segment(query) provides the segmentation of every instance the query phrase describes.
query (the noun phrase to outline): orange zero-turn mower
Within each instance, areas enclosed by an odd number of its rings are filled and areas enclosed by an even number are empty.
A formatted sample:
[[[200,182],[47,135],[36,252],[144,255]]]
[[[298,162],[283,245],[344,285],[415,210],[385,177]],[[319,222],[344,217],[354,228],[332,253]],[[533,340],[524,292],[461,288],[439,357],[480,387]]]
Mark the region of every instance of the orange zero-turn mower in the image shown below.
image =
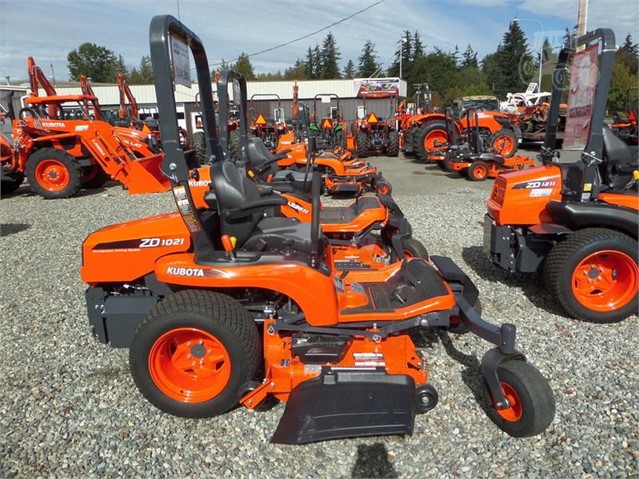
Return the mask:
[[[308,105],[301,105],[297,117],[297,132],[300,137],[297,142],[287,144],[273,155],[260,141],[252,141],[247,144],[245,139],[248,135],[246,127],[242,128],[242,124],[247,125],[246,79],[238,72],[227,70],[220,75],[218,83],[218,96],[220,100],[220,118],[226,118],[228,114],[227,103],[230,77],[234,88],[234,101],[239,104],[239,142],[248,146],[242,150],[241,163],[248,162],[248,154],[259,155],[265,177],[260,174],[262,180],[276,180],[288,176],[303,177],[311,154],[316,168],[321,172],[326,192],[330,194],[359,194],[366,191],[376,191],[383,194],[391,193],[392,187],[375,167],[362,160],[350,159],[350,152],[339,148],[334,151],[323,151],[318,154],[308,148],[307,142],[313,137],[309,130],[310,119]],[[226,151],[226,144],[224,139],[225,123],[221,120],[220,125],[222,149]]]
[[[440,166],[446,171],[455,171],[465,176],[472,181],[483,181],[489,178],[496,178],[500,173],[519,170],[536,165],[535,161],[527,156],[521,155],[504,156],[491,147],[486,148],[485,141],[480,132],[478,113],[472,108],[468,108],[465,112],[462,121],[467,125],[463,132],[463,137],[459,137],[451,109],[446,109],[445,113],[448,136],[450,143]]]
[[[611,29],[598,29],[578,39],[585,49],[575,54],[565,48],[561,51],[554,75],[550,109],[542,155],[543,166],[501,175],[495,182],[488,201],[488,213],[485,218],[485,247],[495,265],[508,271],[524,273],[541,273],[545,287],[570,317],[600,323],[620,321],[637,312],[639,283],[638,250],[639,209],[637,152],[617,137],[604,122],[604,116],[615,52],[615,37]],[[571,79],[563,148],[582,151],[580,160],[571,163],[559,162],[559,153],[555,149],[559,120],[560,101],[565,78]]]
[[[287,201],[276,196],[262,197],[257,187],[230,162],[219,161],[211,164],[213,189],[206,197],[209,208],[195,209],[188,182],[188,170],[179,144],[169,43],[183,42],[193,53],[203,106],[213,104],[207,56],[198,37],[171,16],[156,16],[151,23],[151,51],[166,156],[162,169],[171,173],[178,211],[105,228],[88,236],[83,245],[82,279],[90,286],[86,294],[89,320],[98,339],[115,347],[128,347],[133,379],[143,395],[158,408],[173,415],[192,418],[220,415],[239,404],[256,409],[272,399],[288,403],[272,440],[279,443],[298,444],[337,438],[412,433],[416,413],[431,410],[438,400],[435,388],[430,384],[427,364],[408,336],[412,328],[463,326],[497,346],[484,355],[481,366],[492,420],[511,436],[539,435],[553,420],[555,399],[546,380],[515,348],[515,326],[507,324],[496,326],[484,321],[471,305],[477,303],[477,290],[469,279],[449,258],[405,259],[382,269],[333,272],[331,249],[326,247],[319,223],[319,175],[313,177],[313,222],[307,225],[284,218],[263,218],[262,211]],[[204,128],[215,152],[219,152],[213,111],[203,108]]]
[[[343,207],[321,205],[320,220],[322,230],[330,244],[336,269],[381,267],[389,264],[397,259],[396,247],[401,247],[405,256],[428,258],[427,251],[421,243],[411,237],[411,227],[399,207],[389,194],[364,194],[356,198],[350,205]],[[218,93],[222,105],[227,104],[226,95],[231,84],[239,107],[240,126],[237,130],[241,141],[239,150],[247,153],[245,163],[239,165],[258,186],[264,196],[274,190],[286,199],[287,203],[279,207],[277,213],[310,224],[312,217],[312,207],[310,194],[311,172],[314,167],[314,157],[309,158],[304,170],[277,170],[275,164],[279,158],[270,153],[260,138],[248,137],[242,121],[245,102],[240,99],[245,97],[246,83],[239,72],[224,69],[218,79]],[[231,157],[223,125],[220,132],[220,146],[226,159]],[[210,172],[205,167],[198,171],[198,184],[210,185]],[[221,125],[226,124],[227,111],[223,106],[218,114]],[[205,206],[197,199],[204,197],[205,190],[195,193],[191,189],[197,206]],[[313,151],[314,136],[308,138],[308,152]],[[393,243],[392,238],[396,235],[401,235],[401,242]]]

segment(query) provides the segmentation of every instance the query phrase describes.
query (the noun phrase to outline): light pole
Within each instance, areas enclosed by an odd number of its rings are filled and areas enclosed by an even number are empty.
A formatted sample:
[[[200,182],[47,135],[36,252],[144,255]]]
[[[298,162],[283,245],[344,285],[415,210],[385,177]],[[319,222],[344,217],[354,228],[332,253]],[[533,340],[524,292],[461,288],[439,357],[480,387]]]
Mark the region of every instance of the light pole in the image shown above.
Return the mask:
[[[403,64],[403,46],[407,41],[407,39],[403,34],[400,41],[400,53],[399,72],[399,76],[400,80],[402,78]]]
[[[541,93],[542,70],[543,62],[544,35],[543,26],[541,22],[535,19],[531,19],[527,18],[521,19],[515,17],[513,21],[515,22],[524,21],[529,21],[534,22],[538,24],[541,30],[541,34],[539,52],[539,61],[538,84],[538,93]]]

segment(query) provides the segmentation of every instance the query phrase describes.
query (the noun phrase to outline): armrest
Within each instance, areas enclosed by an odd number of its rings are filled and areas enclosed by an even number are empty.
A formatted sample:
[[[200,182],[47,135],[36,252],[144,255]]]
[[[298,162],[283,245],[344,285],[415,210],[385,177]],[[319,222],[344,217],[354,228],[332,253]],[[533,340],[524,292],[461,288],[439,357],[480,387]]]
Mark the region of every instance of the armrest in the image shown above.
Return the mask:
[[[263,196],[270,195],[272,194],[274,190],[272,186],[262,184],[258,184],[258,188],[261,195]]]
[[[284,155],[285,155],[284,157],[289,153],[293,151],[291,150],[293,149],[289,148],[277,152],[275,156]]]
[[[276,156],[272,158],[267,160],[254,168],[258,174],[260,174],[264,172],[269,168],[270,168],[271,164],[276,162],[284,158],[286,158],[286,155],[282,156],[284,157],[279,157],[279,155],[276,155]]]
[[[275,195],[244,204],[240,207],[226,211],[222,214],[228,219],[237,219],[242,218],[254,213],[262,211],[268,208],[287,204],[287,200],[279,195]]]

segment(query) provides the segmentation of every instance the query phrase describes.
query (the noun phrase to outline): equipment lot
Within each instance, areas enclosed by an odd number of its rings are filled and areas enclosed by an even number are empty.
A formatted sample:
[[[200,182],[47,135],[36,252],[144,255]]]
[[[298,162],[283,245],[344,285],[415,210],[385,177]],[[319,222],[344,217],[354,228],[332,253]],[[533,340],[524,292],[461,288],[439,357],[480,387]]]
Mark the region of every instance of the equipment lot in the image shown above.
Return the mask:
[[[491,181],[474,183],[400,156],[370,159],[393,185],[393,195],[412,224],[414,235],[433,253],[452,257],[478,286],[485,319],[495,323],[512,322],[517,326],[519,347],[549,380],[557,402],[556,422],[542,435],[526,439],[514,439],[499,431],[484,414],[476,396],[480,390],[476,366],[487,346],[477,336],[456,336],[427,331],[415,334],[417,343],[426,353],[431,373],[430,381],[439,390],[440,404],[428,414],[417,416],[414,436],[343,440],[302,446],[273,445],[268,442],[283,410],[283,404],[261,413],[239,408],[227,414],[208,420],[186,420],[163,414],[145,401],[134,385],[128,369],[128,350],[116,350],[96,342],[91,335],[84,303],[84,285],[80,282],[81,242],[87,234],[102,226],[175,209],[171,194],[130,196],[114,183],[70,199],[47,201],[33,194],[26,185],[0,202],[2,285],[0,296],[0,348],[3,352],[0,391],[0,477],[429,477],[636,477],[639,466],[639,383],[637,343],[639,324],[637,316],[613,325],[596,325],[573,321],[560,315],[538,283],[508,275],[491,266],[482,249],[482,222]]]

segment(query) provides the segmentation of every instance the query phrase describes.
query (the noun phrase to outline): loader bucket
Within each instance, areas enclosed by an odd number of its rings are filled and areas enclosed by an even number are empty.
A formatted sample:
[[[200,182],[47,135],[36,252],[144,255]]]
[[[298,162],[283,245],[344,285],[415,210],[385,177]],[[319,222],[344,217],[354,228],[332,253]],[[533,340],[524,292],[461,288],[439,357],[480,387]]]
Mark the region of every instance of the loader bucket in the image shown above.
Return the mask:
[[[161,166],[163,158],[163,153],[151,156],[128,161],[122,167],[115,175],[114,179],[121,182],[128,191],[129,194],[140,194],[164,192],[170,190],[170,180],[161,172]]]

